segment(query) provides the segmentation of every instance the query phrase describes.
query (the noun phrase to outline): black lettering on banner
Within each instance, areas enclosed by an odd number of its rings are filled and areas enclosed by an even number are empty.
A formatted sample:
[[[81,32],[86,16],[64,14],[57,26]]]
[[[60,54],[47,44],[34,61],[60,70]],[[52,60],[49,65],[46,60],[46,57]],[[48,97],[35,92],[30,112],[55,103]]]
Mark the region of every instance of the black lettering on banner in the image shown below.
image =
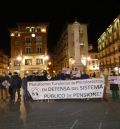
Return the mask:
[[[71,85],[75,85],[76,83],[75,82],[71,82]]]
[[[102,93],[100,92],[94,92],[90,93],[73,93],[73,98],[81,98],[84,97],[82,98],[87,97],[100,97]]]
[[[42,88],[42,91],[47,91],[47,88]]]
[[[79,90],[79,88],[77,87],[71,87],[71,90]]]
[[[61,99],[65,98],[65,94],[52,94],[48,93],[50,94],[44,94],[44,99],[53,99],[51,98],[56,99]]]
[[[80,90],[86,90],[93,89],[91,90],[98,89],[103,89],[103,85],[88,85],[86,86],[80,86]]]
[[[68,87],[48,87],[48,91],[66,91],[70,90],[70,89],[69,85]]]

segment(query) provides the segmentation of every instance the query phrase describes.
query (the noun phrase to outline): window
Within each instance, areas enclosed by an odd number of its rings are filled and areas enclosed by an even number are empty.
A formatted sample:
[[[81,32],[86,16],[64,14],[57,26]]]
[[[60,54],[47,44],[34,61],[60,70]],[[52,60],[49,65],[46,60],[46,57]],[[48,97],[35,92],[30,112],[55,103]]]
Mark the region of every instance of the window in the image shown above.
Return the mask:
[[[19,41],[15,41],[15,45],[17,46],[21,44],[20,43]]]
[[[82,28],[79,32],[81,37],[83,37],[83,31]]]
[[[40,27],[37,27],[37,32],[40,32]]]
[[[20,62],[18,61],[14,61],[14,66],[20,66]]]
[[[42,44],[42,36],[36,36],[36,43],[38,44]]]
[[[15,36],[18,37],[20,34],[17,32],[15,32]]]
[[[42,53],[42,48],[40,47],[37,48],[37,53]]]
[[[31,37],[27,36],[25,38],[25,44],[27,44],[27,45],[31,43]]]
[[[25,59],[25,65],[32,65],[32,59]]]
[[[95,61],[92,61],[93,65],[95,64]]]
[[[25,50],[25,52],[26,54],[31,53],[31,48],[30,47],[26,47]]]
[[[26,32],[30,32],[30,28],[28,27],[26,27]]]
[[[17,46],[15,48],[15,54],[16,56],[20,55],[21,51],[20,52],[20,48],[21,47]]]
[[[42,64],[43,64],[43,59],[36,59],[36,63],[37,65]]]
[[[35,32],[35,28],[33,27],[31,27],[31,31],[34,32]]]

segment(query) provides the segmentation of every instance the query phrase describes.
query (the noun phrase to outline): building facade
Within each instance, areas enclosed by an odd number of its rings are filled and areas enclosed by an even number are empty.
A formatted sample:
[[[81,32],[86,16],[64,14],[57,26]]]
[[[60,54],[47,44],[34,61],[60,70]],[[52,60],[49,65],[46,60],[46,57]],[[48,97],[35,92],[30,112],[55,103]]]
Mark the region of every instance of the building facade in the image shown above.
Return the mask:
[[[56,72],[61,71],[63,67],[68,67],[73,68],[71,67],[76,67],[82,71],[83,71],[83,64],[82,59],[87,58],[88,54],[88,41],[87,30],[87,26],[86,24],[82,24],[76,21],[74,23],[68,24],[61,35],[61,36],[58,42],[57,41],[57,46],[55,47],[54,56],[55,54],[54,63],[54,67],[56,70]]]
[[[21,74],[22,76],[25,72],[30,73],[35,72],[39,72],[42,70],[47,69],[47,28],[48,24],[40,23],[19,23],[18,25],[17,23],[17,28],[12,28],[10,29],[11,41],[11,64],[10,68],[11,72],[17,72]]]
[[[9,71],[9,59],[7,55],[2,51],[0,51],[0,74],[4,73],[8,73]]]
[[[98,52],[94,50],[93,46],[94,45],[90,44],[88,46],[88,52],[89,56],[87,60],[87,70],[89,74],[89,75],[94,76],[94,74],[97,76],[99,76],[99,71],[100,73],[99,69],[99,65]]]
[[[116,73],[120,73],[120,14],[109,26],[101,36],[99,37],[98,42],[99,59],[100,63],[100,69],[102,72],[103,70],[105,74],[108,74],[112,71],[110,70],[114,70]]]

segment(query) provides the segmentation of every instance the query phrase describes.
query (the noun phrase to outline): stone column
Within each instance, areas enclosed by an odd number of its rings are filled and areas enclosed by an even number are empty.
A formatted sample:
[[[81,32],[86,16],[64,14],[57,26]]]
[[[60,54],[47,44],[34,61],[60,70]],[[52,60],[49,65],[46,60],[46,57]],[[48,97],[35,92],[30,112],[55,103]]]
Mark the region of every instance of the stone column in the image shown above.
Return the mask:
[[[80,40],[79,42],[80,38],[79,40],[79,33],[80,25],[76,20],[73,24],[74,40],[74,59],[75,61],[74,66],[77,67],[81,72],[83,70],[81,62],[80,53]]]

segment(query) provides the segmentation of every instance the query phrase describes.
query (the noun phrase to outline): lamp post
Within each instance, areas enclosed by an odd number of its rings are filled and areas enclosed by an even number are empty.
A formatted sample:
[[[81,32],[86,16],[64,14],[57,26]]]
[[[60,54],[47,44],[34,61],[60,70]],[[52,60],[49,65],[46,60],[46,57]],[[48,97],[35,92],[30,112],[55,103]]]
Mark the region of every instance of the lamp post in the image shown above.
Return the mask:
[[[46,67],[45,69],[48,70],[47,67],[47,63],[49,59],[49,56],[47,54],[44,58],[45,63]]]
[[[92,59],[89,57],[83,57],[81,60],[82,63],[84,67],[84,71],[87,71],[88,70],[87,66],[88,68],[88,62]]]

